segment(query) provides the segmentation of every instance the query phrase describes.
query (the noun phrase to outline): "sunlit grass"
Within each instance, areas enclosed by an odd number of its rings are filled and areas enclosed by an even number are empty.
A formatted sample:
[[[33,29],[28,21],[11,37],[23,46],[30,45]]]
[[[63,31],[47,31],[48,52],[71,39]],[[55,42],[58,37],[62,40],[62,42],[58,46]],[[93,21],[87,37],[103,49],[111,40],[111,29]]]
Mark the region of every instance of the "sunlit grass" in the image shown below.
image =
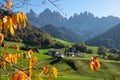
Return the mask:
[[[24,46],[25,44],[21,42],[16,42],[4,41],[5,44],[6,42],[9,47],[14,44],[17,44],[18,47]]]
[[[66,57],[61,61],[60,62],[53,65],[51,66],[55,66],[58,70],[58,77],[57,79],[53,78],[53,80],[105,80],[103,79],[108,80],[112,80],[112,79],[115,75],[116,80],[119,80],[120,79],[119,75],[120,77],[119,65],[120,67],[120,61],[109,60],[101,59],[103,58],[98,58],[99,62],[100,60],[101,66],[100,70],[99,70],[95,72],[91,70],[89,66],[89,62],[91,61],[91,57],[93,56],[97,56],[97,54],[96,53],[92,54],[88,54],[84,53],[84,57]],[[36,65],[36,66],[38,70],[34,69],[33,70],[35,74],[36,77],[31,80],[38,80],[37,75],[38,77],[38,75],[41,71],[42,70],[42,66],[46,64],[49,65],[49,64],[53,59],[54,61],[54,57],[47,55],[47,53],[49,49],[39,49],[39,52],[34,52],[34,55],[32,55],[37,57],[39,61]],[[19,52],[15,49],[7,48],[5,51],[4,48],[0,47],[0,49],[2,53],[7,52],[13,53],[15,52]],[[65,60],[70,61],[72,61],[75,65],[77,68],[77,70],[73,70],[68,64],[66,64]],[[23,63],[25,68],[28,68],[28,61],[30,60],[24,60]],[[47,80],[48,78],[48,76],[44,75],[42,76],[44,80]],[[97,50],[97,47],[95,47],[87,46],[92,49]],[[3,80],[7,80],[7,77],[2,77]],[[68,68],[70,68],[70,71],[64,71]],[[21,64],[18,63],[17,66],[20,67],[21,67]],[[14,44],[14,42],[10,42],[9,45]],[[21,46],[25,45],[20,43],[19,45]],[[8,71],[12,74],[14,72],[12,71]],[[62,52],[65,49],[61,49]],[[25,51],[26,53],[29,51]],[[22,52],[21,50],[20,52]]]

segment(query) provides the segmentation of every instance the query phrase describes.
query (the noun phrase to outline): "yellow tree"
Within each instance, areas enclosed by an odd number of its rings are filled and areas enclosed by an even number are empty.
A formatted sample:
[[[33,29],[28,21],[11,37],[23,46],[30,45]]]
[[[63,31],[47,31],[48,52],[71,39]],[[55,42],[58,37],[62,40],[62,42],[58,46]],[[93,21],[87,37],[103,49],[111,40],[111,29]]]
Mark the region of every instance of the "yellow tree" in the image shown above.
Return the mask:
[[[14,36],[15,32],[14,31],[16,28],[24,26],[25,27],[26,27],[27,17],[25,13],[23,12],[13,12],[12,9],[13,4],[11,0],[2,0],[4,1],[0,2],[0,45],[1,45],[4,39],[5,33],[6,35],[9,31],[10,33],[10,34]],[[5,57],[6,61],[6,62],[10,63],[8,62],[10,62],[12,58],[10,56],[12,55],[10,54]],[[4,60],[3,59],[0,55],[0,62],[1,60],[0,65],[0,71],[2,67],[2,64],[6,63],[2,61]],[[1,73],[0,75],[1,77]]]
[[[1,45],[4,39],[6,33],[7,34],[9,31],[11,35],[14,36],[15,32],[16,29],[19,28],[25,28],[26,26],[27,21],[27,17],[25,13],[23,12],[15,12],[11,9],[14,8],[16,8],[14,7],[18,8],[23,6],[30,5],[30,6],[34,4],[31,4],[31,0],[3,0],[1,1],[0,2],[0,45]],[[11,65],[9,66],[14,66],[16,69],[13,75],[12,76],[12,80],[31,80],[32,72],[32,63],[35,62],[36,62],[36,58],[30,58],[29,72],[29,76],[25,74],[25,72],[21,70],[21,69],[14,65],[12,65],[17,63],[17,59],[18,55],[17,53],[13,55],[14,54],[9,53],[7,54],[3,54],[3,56],[0,56],[0,80],[2,80],[1,77],[1,68],[3,71],[3,67],[2,67],[3,65],[5,69],[6,67],[7,62],[9,64]],[[57,74],[54,72],[56,71],[55,67],[53,67],[55,78]],[[53,1],[49,0],[47,0],[51,3],[55,6],[56,6]],[[42,0],[43,5],[45,1],[46,0]],[[57,8],[59,9],[58,6]]]
[[[33,0],[1,0],[0,3],[0,44],[3,42],[5,33],[6,33],[10,32],[12,36],[13,34],[13,37],[15,33],[14,30],[18,28],[25,27],[26,27],[27,17],[25,13],[23,12],[14,12],[13,9],[17,8],[17,9],[19,8],[31,6],[41,6],[38,4],[40,4],[39,2],[35,4],[32,3]],[[44,4],[48,1],[49,2],[59,10],[63,13],[61,9],[60,10],[59,6],[58,6],[54,3],[59,0],[40,0],[41,3]]]
[[[14,32],[15,34],[14,30],[19,27],[23,27],[22,26],[26,27],[27,17],[25,13],[23,12],[17,12],[15,13],[11,10],[12,6],[12,2],[10,0],[6,0],[6,1],[5,5],[6,3],[5,7],[0,8],[0,44],[3,42],[4,38],[4,34],[10,32],[12,36],[13,35],[14,37]]]

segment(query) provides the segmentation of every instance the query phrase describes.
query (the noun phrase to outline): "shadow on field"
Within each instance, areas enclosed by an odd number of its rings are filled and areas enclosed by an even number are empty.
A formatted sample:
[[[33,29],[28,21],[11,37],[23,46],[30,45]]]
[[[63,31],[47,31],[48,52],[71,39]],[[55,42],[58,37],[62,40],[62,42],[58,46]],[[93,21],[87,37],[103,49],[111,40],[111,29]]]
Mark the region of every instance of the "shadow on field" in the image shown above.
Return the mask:
[[[78,70],[74,62],[69,60],[65,60],[66,63],[74,70]]]
[[[66,60],[61,58],[62,57],[58,57],[56,58],[49,63],[51,65],[53,65],[59,63],[61,61],[65,62],[66,64],[70,66],[73,70],[78,70],[74,62],[70,60]]]

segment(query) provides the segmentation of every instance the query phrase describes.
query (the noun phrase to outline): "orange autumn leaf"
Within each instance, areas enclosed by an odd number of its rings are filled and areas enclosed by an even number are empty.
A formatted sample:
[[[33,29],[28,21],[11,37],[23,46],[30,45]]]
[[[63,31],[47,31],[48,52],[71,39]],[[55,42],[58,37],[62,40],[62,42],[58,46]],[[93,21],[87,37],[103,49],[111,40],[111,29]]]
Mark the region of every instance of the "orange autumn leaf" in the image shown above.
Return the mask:
[[[18,53],[15,53],[14,55],[17,59],[18,57]]]
[[[33,69],[29,69],[28,72],[30,77],[33,78],[35,76],[33,71],[31,70]]]
[[[12,80],[18,80],[19,73],[18,75],[18,73],[14,73],[12,76]]]
[[[17,29],[17,16],[16,15],[12,15],[11,20],[12,18],[12,23],[14,24],[12,24],[14,29]]]
[[[18,53],[16,53],[12,55],[12,63],[16,64],[18,59]]]
[[[6,62],[3,62],[3,68],[6,69],[6,64],[7,66]]]
[[[95,57],[93,57],[91,62],[90,63],[90,68],[94,71],[98,70],[99,68],[100,70],[100,64],[97,58]]]
[[[96,71],[97,69],[94,62],[92,61],[91,60],[90,65],[91,70]]]
[[[9,29],[9,25],[8,16],[4,16],[3,20],[4,26],[4,31],[7,33]]]
[[[56,79],[58,74],[56,67],[53,67],[52,65],[52,69],[53,75]]]
[[[26,80],[31,80],[31,77],[29,76],[27,76]]]
[[[0,30],[2,30],[2,27],[3,23],[1,17],[0,19]]]
[[[48,66],[47,68],[46,64],[45,66],[43,66],[42,70],[45,75],[49,74],[50,70]]]
[[[10,53],[4,53],[3,56],[4,58],[10,65],[12,68],[12,63],[17,63],[17,59],[16,58],[18,57],[13,57],[15,56]],[[6,62],[4,62],[4,69],[6,66]]]
[[[4,16],[3,20],[4,26],[4,30],[7,34],[8,30],[10,30],[11,35],[14,35],[14,29],[12,25],[13,25],[12,20],[10,17],[6,16]]]
[[[26,80],[26,76],[27,77],[25,73],[21,72],[18,77],[18,80]]]
[[[7,55],[7,53],[4,53],[3,56],[4,59],[6,59]],[[3,66],[5,70],[6,68],[6,62],[3,62]]]
[[[26,27],[26,23],[28,19],[27,18],[26,14],[23,12],[21,13],[23,22],[24,27]]]
[[[34,57],[30,59],[30,62],[31,66],[36,66],[34,65],[38,62],[38,58],[36,57]]]
[[[17,25],[17,16],[16,15],[12,15],[12,17],[11,18],[14,25]]]
[[[32,49],[31,48],[28,52],[28,57],[31,58],[33,54],[34,53]]]
[[[4,49],[6,49],[7,48],[7,44],[5,42],[4,44]]]
[[[20,49],[17,45],[17,51],[21,50]]]
[[[17,49],[17,51],[19,47],[15,44],[14,44],[10,46],[12,47],[10,48]]]
[[[8,18],[8,16],[4,15],[3,19],[3,23],[6,23]]]
[[[21,71],[18,77],[18,80],[27,80],[28,78],[28,77],[25,72]]]
[[[13,26],[10,26],[10,32],[13,37],[14,35],[14,31]]]
[[[4,53],[3,56],[4,60],[7,56],[7,53]]]
[[[4,36],[1,32],[0,34],[0,45],[2,43],[4,39]]]
[[[0,61],[0,65],[1,65],[3,61],[1,59]]]
[[[32,55],[34,53],[32,49],[29,50],[30,55]]]
[[[16,18],[17,16],[17,23],[21,25],[22,25],[22,17],[21,13],[17,13]]]
[[[5,59],[10,65],[12,68],[12,54],[10,53],[8,53],[6,57],[5,58]],[[6,63],[6,62],[5,61],[5,63]]]
[[[6,7],[8,9],[12,7],[12,2],[8,1],[7,0]]]
[[[17,70],[13,73],[12,78],[12,80],[30,80],[32,79],[28,76],[26,74],[24,71]]]
[[[27,24],[24,20],[24,23],[23,24],[25,28]]]
[[[8,19],[9,23],[10,32],[13,37],[14,34],[14,29],[12,25],[12,19],[10,18]]]

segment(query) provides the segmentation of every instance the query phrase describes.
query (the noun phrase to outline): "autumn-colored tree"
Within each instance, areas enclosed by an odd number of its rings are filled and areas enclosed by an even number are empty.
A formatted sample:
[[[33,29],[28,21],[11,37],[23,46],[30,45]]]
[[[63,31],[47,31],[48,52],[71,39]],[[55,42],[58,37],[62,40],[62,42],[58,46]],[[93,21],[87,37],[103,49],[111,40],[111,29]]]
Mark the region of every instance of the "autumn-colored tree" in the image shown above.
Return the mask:
[[[25,13],[23,12],[15,12],[11,9],[18,6],[23,7],[20,5],[31,5],[30,1],[32,0],[2,0],[2,3],[0,0],[0,46],[3,42],[6,34],[10,33],[13,37],[15,33],[15,31],[18,27],[19,28],[21,29],[26,27],[27,23],[27,17]],[[34,76],[34,72],[32,70],[33,67],[35,67],[37,60],[38,62],[37,57],[33,57],[33,53],[35,53],[30,49],[28,52],[28,54],[24,53],[18,54],[18,53],[14,53],[14,54],[10,52],[8,53],[3,53],[3,56],[0,56],[0,80],[2,80],[1,75],[2,75],[1,70],[1,68],[4,72],[6,70],[7,72],[8,65],[12,68],[14,67],[15,68],[15,72],[12,75],[12,80],[32,80],[30,79]],[[23,68],[24,67],[23,63],[23,59],[25,59],[25,58],[29,60],[29,64],[28,73],[27,75]],[[49,73],[49,75],[53,75],[52,74],[56,77],[57,77],[57,69],[54,67],[52,67],[53,74]],[[10,47],[14,49],[15,49],[19,52],[19,47],[15,44]],[[19,59],[21,66],[21,67],[20,69],[17,65],[16,67],[16,63],[18,63],[18,59]],[[4,44],[4,48],[6,51],[7,45],[7,44]],[[11,74],[7,73],[8,80],[9,80],[10,75]],[[50,2],[55,6],[55,5],[51,0],[47,0]],[[50,76],[48,77],[52,79],[52,76]],[[44,71],[43,69],[42,71]]]
[[[6,6],[4,7],[3,5],[3,8],[0,8],[0,44],[3,42],[5,34],[7,34],[9,31],[11,35],[14,36],[15,33],[14,30],[21,27],[26,27],[27,17],[25,13],[23,12],[13,12],[11,8],[12,8],[12,2],[10,0],[6,0],[6,4],[5,2]]]

